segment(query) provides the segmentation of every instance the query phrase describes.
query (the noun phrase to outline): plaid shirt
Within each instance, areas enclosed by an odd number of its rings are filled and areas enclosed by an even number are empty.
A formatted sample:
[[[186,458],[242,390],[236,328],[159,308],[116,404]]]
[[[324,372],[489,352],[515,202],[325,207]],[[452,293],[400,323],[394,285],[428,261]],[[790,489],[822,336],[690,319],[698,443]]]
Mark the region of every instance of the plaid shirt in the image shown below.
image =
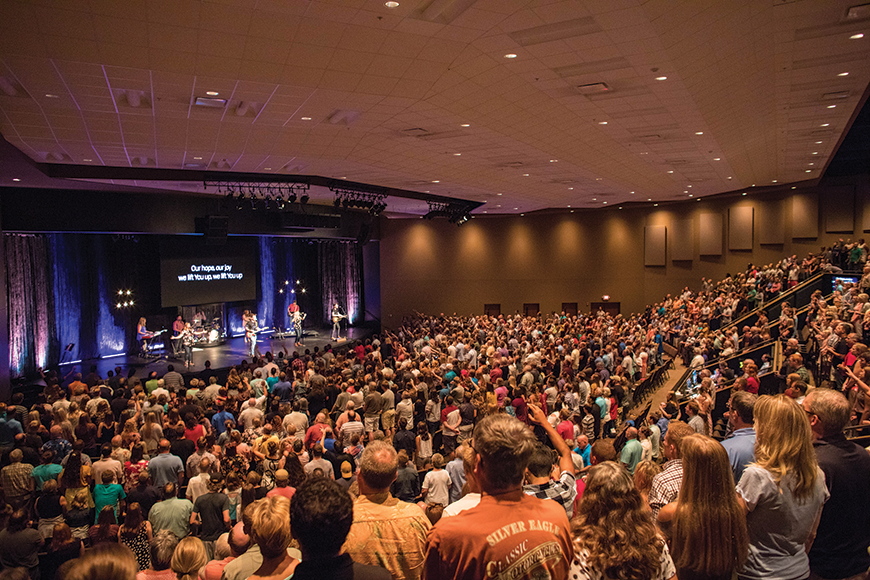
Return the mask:
[[[13,463],[3,468],[0,472],[0,480],[2,483],[3,490],[6,496],[16,498],[27,496],[31,493],[30,490],[33,466],[19,462]]]
[[[681,459],[675,459],[666,463],[662,472],[654,477],[652,483],[652,487],[649,494],[649,501],[654,517],[658,515],[660,509],[667,504],[676,500],[678,496],[681,487],[683,472],[683,468]]]
[[[565,510],[569,521],[573,516],[573,507],[574,501],[577,495],[576,478],[573,474],[567,471],[563,471],[558,481],[551,480],[544,484],[535,484],[525,485],[523,489],[525,494],[534,496],[540,499],[549,499],[557,501],[562,505]]]

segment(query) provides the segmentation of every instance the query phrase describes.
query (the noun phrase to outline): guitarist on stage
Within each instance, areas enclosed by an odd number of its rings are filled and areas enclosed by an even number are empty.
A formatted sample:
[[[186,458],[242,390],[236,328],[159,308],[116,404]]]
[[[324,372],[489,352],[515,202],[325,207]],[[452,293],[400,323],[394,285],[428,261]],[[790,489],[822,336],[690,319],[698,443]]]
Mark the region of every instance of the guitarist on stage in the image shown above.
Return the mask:
[[[342,314],[338,303],[335,303],[332,309],[331,315],[333,323],[332,333],[331,340],[340,340],[340,321],[347,316]]]
[[[297,309],[292,315],[292,320],[294,328],[295,333],[294,344],[294,348],[300,346],[304,347],[305,345],[301,343],[303,334],[302,327],[302,322],[306,316],[306,314],[299,311],[297,305]]]
[[[258,323],[255,315],[252,314],[246,317],[242,316],[245,321],[245,337],[246,341],[249,341],[250,347],[250,355],[253,361],[257,353],[257,334],[261,329],[258,328]]]

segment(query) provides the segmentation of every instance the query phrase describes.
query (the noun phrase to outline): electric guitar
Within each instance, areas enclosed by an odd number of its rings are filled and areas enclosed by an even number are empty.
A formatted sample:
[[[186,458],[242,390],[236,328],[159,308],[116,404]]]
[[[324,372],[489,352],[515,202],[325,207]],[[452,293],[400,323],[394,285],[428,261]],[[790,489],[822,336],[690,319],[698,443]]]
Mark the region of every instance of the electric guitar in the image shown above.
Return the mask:
[[[336,323],[343,319],[348,317],[348,316],[343,314],[339,314],[337,315],[333,315],[332,318],[333,322]]]

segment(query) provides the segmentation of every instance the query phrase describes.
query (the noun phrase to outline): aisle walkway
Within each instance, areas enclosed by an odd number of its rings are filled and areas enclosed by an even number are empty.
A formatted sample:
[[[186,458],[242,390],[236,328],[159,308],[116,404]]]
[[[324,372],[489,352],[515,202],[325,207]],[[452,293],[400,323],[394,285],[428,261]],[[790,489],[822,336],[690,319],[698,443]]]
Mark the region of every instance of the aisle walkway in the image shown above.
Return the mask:
[[[673,357],[674,368],[669,371],[668,379],[664,382],[660,388],[655,391],[651,398],[651,404],[650,409],[658,409],[661,403],[665,402],[668,394],[676,385],[685,372],[686,368],[681,361],[681,357]],[[647,405],[642,405],[630,413],[629,418],[633,419],[645,409]]]

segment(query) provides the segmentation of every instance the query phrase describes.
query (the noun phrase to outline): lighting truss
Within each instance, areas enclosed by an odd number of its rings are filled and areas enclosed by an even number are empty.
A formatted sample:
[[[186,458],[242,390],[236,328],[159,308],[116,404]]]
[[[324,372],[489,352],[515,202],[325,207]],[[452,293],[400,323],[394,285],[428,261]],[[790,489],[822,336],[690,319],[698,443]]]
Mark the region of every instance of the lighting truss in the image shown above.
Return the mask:
[[[309,199],[308,191],[310,187],[309,183],[293,182],[259,182],[237,181],[204,181],[203,185],[207,189],[211,188],[224,195],[226,200],[230,202],[235,200],[237,209],[243,209],[248,202],[252,209],[264,208],[282,210],[299,200],[301,204],[307,203]]]
[[[429,210],[423,217],[429,220],[437,218],[446,218],[451,224],[461,225],[470,219],[470,212],[471,208],[466,204],[447,202],[427,201]]]
[[[335,194],[334,205],[336,207],[366,209],[371,215],[378,215],[384,211],[387,206],[385,202],[386,194],[376,191],[366,191],[344,187],[330,187],[330,190]]]

